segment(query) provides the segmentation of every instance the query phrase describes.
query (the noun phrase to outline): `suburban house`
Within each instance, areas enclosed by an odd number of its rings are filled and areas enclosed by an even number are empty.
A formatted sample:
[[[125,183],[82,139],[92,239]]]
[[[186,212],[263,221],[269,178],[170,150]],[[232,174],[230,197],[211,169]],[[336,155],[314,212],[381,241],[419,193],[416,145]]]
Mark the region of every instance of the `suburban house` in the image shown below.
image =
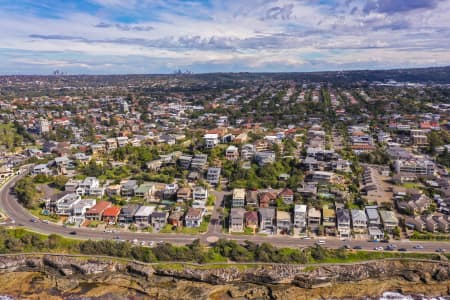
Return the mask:
[[[251,144],[246,144],[242,146],[241,151],[241,158],[244,160],[251,160],[254,158],[256,150],[255,151],[255,146]]]
[[[203,138],[204,138],[205,146],[205,148],[210,149],[214,148],[219,142],[219,138],[218,134],[214,133],[210,133],[212,134],[205,134]]]
[[[39,164],[35,166],[34,165],[32,172],[33,176],[34,175],[42,174],[47,175],[51,174],[51,170],[48,168],[46,164]]]
[[[307,226],[307,206],[305,205],[300,205],[296,204],[294,207],[294,227],[300,229],[301,232],[305,230]]]
[[[102,197],[104,193],[104,189],[100,187],[100,185],[99,180],[95,177],[86,177],[78,186],[76,190],[76,193],[82,196],[86,195]]]
[[[100,201],[86,212],[85,217],[88,220],[95,220],[99,221],[103,219],[102,218],[104,211],[112,205],[110,202],[104,201]]]
[[[134,196],[135,191],[138,187],[137,182],[136,180],[125,180],[121,182],[121,195],[124,196]]]
[[[118,218],[119,215],[121,211],[120,207],[116,206],[110,206],[104,210],[102,217],[102,221],[103,221],[110,224],[114,224],[117,222]]]
[[[289,212],[277,210],[276,221],[276,227],[279,233],[280,232],[282,234],[289,234],[291,233],[292,225],[291,215]]]
[[[78,180],[70,178],[66,183],[65,186],[64,190],[67,192],[74,192],[75,194],[77,187],[81,184],[82,180]]]
[[[260,227],[260,231],[265,231],[269,230],[273,232],[275,228],[275,212],[276,214],[275,208],[259,208],[258,213],[259,213]]]
[[[234,208],[239,208],[237,207],[243,208],[245,205],[245,193],[246,195],[245,189],[237,188],[236,187],[233,191],[232,198],[232,202],[231,206]]]
[[[221,168],[217,167],[209,167],[207,173],[207,180],[209,184],[214,185],[214,186],[219,184],[220,180]]]
[[[255,211],[247,211],[244,216],[245,220],[245,226],[249,228],[255,229],[258,228],[258,213]]]
[[[150,199],[154,193],[155,192],[155,188],[154,184],[150,183],[142,183],[134,192],[135,196],[137,197],[141,197],[145,199]]]
[[[339,237],[344,238],[349,238],[351,235],[351,229],[350,225],[351,221],[350,216],[350,211],[347,209],[340,207],[336,209],[337,229]]]
[[[166,185],[163,192],[163,199],[166,200],[175,200],[174,198],[176,197],[179,187],[177,183],[172,183]]]
[[[291,189],[287,188],[285,188],[279,195],[285,204],[292,204],[294,200],[294,193]]]
[[[433,217],[436,222],[437,222],[438,226],[438,230],[445,233],[450,232],[450,221],[448,217],[449,216],[444,216],[440,215],[442,216],[435,216]]]
[[[119,223],[130,223],[134,222],[134,218],[135,214],[139,208],[139,205],[135,204],[129,204],[127,205],[122,207],[121,212],[119,215],[118,220]]]
[[[188,227],[200,227],[204,213],[204,209],[202,208],[189,208],[185,216],[185,226]]]
[[[365,208],[367,216],[368,222],[368,227],[371,228],[381,228],[381,220],[378,211],[378,207],[376,206],[366,206]]]
[[[334,209],[335,208],[330,208],[329,205],[325,204],[322,209],[322,216],[323,220],[322,224],[324,228],[325,233],[327,234],[334,235],[336,232],[336,213]]]
[[[382,240],[384,237],[384,233],[380,228],[374,227],[369,227],[368,230],[369,240],[375,241],[380,240]]]
[[[381,210],[379,212],[383,225],[384,230],[388,232],[392,232],[398,225],[398,220],[393,211],[389,211]]]
[[[121,185],[119,184],[114,184],[106,187],[105,191],[108,196],[117,196],[121,194]]]
[[[364,210],[352,209],[351,211],[352,227],[354,232],[357,233],[366,233],[367,231],[367,218],[366,214]]]
[[[150,217],[151,221],[151,224],[153,228],[157,229],[157,230],[162,228],[167,224],[168,212],[165,212],[156,211],[152,212]]]
[[[271,151],[266,151],[262,152],[256,152],[254,157],[256,162],[259,166],[263,166],[270,163],[274,163],[276,159],[276,155],[275,152]]]
[[[73,206],[72,214],[70,218],[69,217],[69,222],[80,222],[80,223],[84,221],[86,212],[92,207],[96,204],[96,199],[81,199],[79,202],[74,205]]]
[[[208,194],[208,193],[207,189],[202,186],[195,186],[193,189],[192,197],[194,201],[200,201],[204,202],[207,200]]]
[[[194,170],[201,171],[203,172],[207,165],[207,158],[208,158],[207,154],[195,154],[191,162],[191,169]]]
[[[258,206],[258,191],[256,190],[247,190],[245,195],[246,203],[247,206],[256,207]]]
[[[259,194],[259,207],[264,208],[266,208],[270,206],[274,206],[276,203],[276,199],[277,197],[275,193],[268,191],[266,191]]]
[[[183,215],[181,211],[172,211],[168,217],[168,224],[169,224],[176,227],[181,227],[183,224]]]
[[[59,215],[69,216],[72,214],[74,205],[75,205],[81,200],[80,196],[74,193],[67,193],[55,201],[51,201],[51,206],[56,214]]]
[[[182,155],[178,158],[178,162],[181,167],[185,169],[189,169],[192,161],[193,157],[189,155]]]
[[[188,187],[181,187],[177,192],[177,201],[180,202],[185,202],[189,199],[191,198],[191,189]]]
[[[237,147],[232,145],[230,145],[225,151],[225,155],[226,159],[233,161],[237,160],[239,157],[239,152]]]
[[[154,212],[155,208],[155,206],[140,206],[138,210],[136,212],[134,216],[135,222],[137,223],[146,224],[150,223],[150,217],[153,212]]]
[[[410,228],[418,231],[422,232],[426,231],[426,223],[422,218],[421,216],[416,216],[414,217],[407,217],[405,220],[405,225]]]
[[[229,232],[243,232],[244,230],[244,219],[245,209],[243,208],[231,208],[229,218]]]
[[[312,231],[317,231],[318,229],[321,224],[321,220],[322,216],[321,211],[317,209],[314,207],[310,207],[308,211],[308,228]]]

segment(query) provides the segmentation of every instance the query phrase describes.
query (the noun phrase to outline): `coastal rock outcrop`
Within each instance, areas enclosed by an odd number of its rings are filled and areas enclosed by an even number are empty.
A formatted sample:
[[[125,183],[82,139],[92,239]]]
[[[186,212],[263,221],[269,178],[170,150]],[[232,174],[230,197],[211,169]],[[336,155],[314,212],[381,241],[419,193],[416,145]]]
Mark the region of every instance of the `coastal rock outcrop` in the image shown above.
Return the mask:
[[[336,286],[360,284],[369,281],[375,281],[384,284],[388,282],[410,283],[415,285],[438,286],[440,290],[447,285],[450,290],[450,263],[446,261],[416,260],[402,260],[398,259],[371,261],[349,264],[320,264],[307,266],[290,264],[230,264],[225,266],[215,265],[210,266],[190,264],[146,264],[133,261],[65,255],[34,255],[16,255],[0,256],[0,273],[17,273],[30,272],[44,275],[61,294],[80,290],[87,284],[102,284],[109,285],[160,299],[173,299],[181,297],[208,299],[216,294],[238,299],[283,299],[283,297],[291,297],[300,291],[309,295],[315,295],[314,290],[324,290],[330,293],[339,291]],[[346,290],[342,290],[338,293],[344,294]],[[365,287],[371,292],[370,285]]]

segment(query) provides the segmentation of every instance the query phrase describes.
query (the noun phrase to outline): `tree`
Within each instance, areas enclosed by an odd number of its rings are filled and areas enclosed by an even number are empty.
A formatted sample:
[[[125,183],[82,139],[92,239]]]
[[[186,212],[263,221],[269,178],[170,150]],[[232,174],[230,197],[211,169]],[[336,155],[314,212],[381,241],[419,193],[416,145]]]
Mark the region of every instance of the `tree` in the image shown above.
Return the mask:
[[[18,199],[22,204],[24,207],[29,208],[33,208],[35,207],[40,196],[39,192],[36,189],[36,187],[31,177],[24,177],[16,183],[14,189],[17,195]]]
[[[67,184],[68,178],[65,176],[61,175],[57,175],[52,178],[52,184],[58,189],[62,190],[65,186],[66,182]]]

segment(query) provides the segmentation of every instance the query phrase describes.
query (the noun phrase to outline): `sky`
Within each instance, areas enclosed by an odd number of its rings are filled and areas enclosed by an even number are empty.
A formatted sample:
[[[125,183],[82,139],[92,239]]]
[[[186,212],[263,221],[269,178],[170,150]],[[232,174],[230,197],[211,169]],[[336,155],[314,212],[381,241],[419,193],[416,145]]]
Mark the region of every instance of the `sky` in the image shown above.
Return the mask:
[[[0,74],[51,74],[55,69],[71,74],[132,74],[171,73],[179,69],[197,73],[220,72],[295,72],[333,70],[402,68],[450,65],[450,0],[77,0],[0,0]]]

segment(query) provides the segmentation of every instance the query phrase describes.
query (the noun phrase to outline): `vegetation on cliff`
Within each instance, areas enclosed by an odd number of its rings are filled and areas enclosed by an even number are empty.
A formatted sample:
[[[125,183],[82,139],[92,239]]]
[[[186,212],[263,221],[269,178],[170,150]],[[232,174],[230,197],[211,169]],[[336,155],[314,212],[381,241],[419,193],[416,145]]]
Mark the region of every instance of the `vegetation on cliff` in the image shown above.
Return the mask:
[[[186,246],[175,246],[168,243],[158,245],[152,248],[134,245],[128,242],[109,240],[103,240],[97,241],[68,239],[54,234],[47,236],[35,233],[22,229],[0,229],[0,253],[41,252],[67,253],[93,255],[102,255],[121,258],[127,258],[145,262],[185,262],[208,263],[234,262],[243,263],[292,263],[297,264],[320,263],[355,262],[374,259],[395,258],[439,259],[439,255],[422,253],[386,252],[359,251],[340,249],[328,249],[318,246],[301,249],[293,248],[279,248],[267,243],[257,244],[247,241],[242,244],[229,240],[221,239],[211,247],[206,247],[197,240]]]

